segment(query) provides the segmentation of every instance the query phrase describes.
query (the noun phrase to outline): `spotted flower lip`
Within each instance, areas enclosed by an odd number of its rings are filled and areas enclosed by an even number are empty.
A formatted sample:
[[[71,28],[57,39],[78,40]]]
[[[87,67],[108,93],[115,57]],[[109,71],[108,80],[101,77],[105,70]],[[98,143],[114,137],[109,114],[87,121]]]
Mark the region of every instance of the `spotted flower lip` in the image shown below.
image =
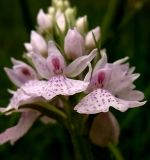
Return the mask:
[[[98,61],[93,71],[92,77],[90,78],[89,79],[90,83],[87,89],[87,93],[90,93],[82,99],[81,100],[75,107],[74,109],[79,113],[88,114],[95,114],[101,112],[107,112],[109,111],[109,107],[111,106],[118,110],[123,112],[130,108],[136,107],[144,105],[147,101],[139,102],[144,99],[144,94],[138,90],[134,90],[135,86],[134,88],[133,82],[139,77],[139,74],[137,74],[133,73],[134,69],[135,68],[129,68],[129,64],[125,63],[128,58],[126,57],[117,61],[113,63],[108,63],[107,60],[107,56],[105,52],[105,50],[103,50],[101,54],[102,57],[100,61]]]

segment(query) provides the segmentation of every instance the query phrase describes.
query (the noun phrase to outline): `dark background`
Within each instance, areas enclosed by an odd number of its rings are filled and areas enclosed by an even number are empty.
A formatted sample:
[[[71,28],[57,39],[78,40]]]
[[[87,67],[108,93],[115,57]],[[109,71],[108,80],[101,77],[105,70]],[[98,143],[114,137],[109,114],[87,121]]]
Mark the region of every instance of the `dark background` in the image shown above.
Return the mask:
[[[88,15],[89,24],[90,28],[100,25],[102,26],[103,39],[102,48],[106,47],[109,57],[109,62],[113,62],[113,61],[126,56],[129,56],[131,65],[136,66],[136,72],[142,73],[140,77],[136,82],[137,88],[145,92],[146,99],[149,100],[150,95],[150,69],[149,65],[150,63],[149,54],[150,46],[149,42],[150,38],[150,2],[145,0],[84,0],[71,0],[72,6],[77,6],[78,10],[78,16]],[[23,44],[24,42],[28,42],[30,37],[30,30],[35,29],[36,21],[36,16],[40,8],[43,8],[45,11],[50,4],[50,0],[0,0],[0,106],[7,106],[10,96],[7,91],[7,88],[13,88],[12,84],[8,79],[3,69],[6,66],[11,68],[10,57],[14,57],[18,59],[22,59],[22,54],[25,50]],[[72,149],[70,149],[70,137],[60,124],[50,125],[44,125],[40,122],[36,122],[35,124],[29,132],[13,146],[7,144],[0,146],[0,159],[5,160],[45,160],[49,159],[53,160],[57,159],[61,160],[69,160],[72,153]],[[129,110],[125,113],[121,113],[118,111],[113,111],[120,124],[121,132],[120,139],[118,147],[119,147],[125,159],[142,160],[150,160],[150,110],[149,101],[148,101],[146,105],[141,107]],[[6,126],[10,126],[16,122],[16,116],[4,117],[6,116],[0,116],[0,131],[4,130]],[[93,152],[102,159],[111,159],[110,153],[107,149],[97,148],[95,145]]]

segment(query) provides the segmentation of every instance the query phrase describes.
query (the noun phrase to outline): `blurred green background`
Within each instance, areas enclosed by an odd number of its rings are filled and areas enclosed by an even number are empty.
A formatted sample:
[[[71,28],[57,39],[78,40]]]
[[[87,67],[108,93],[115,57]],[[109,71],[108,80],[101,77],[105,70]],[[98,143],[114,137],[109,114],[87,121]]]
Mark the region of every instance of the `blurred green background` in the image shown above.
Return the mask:
[[[136,66],[136,72],[142,73],[136,84],[138,89],[144,91],[147,100],[149,100],[150,95],[150,71],[149,67],[150,63],[150,58],[149,54],[150,46],[150,1],[145,0],[82,0],[71,0],[72,6],[77,6],[78,10],[78,16],[88,15],[89,24],[89,28],[95,27],[97,25],[101,25],[104,37],[102,47],[107,49],[109,57],[109,62],[113,62],[113,61],[126,56],[130,56],[130,62],[132,66]],[[7,91],[7,88],[13,88],[12,84],[8,79],[3,69],[6,66],[11,68],[10,57],[14,57],[18,59],[22,59],[22,54],[25,49],[24,48],[23,43],[29,41],[30,35],[30,30],[35,29],[36,21],[36,16],[40,8],[43,8],[45,11],[50,4],[50,0],[0,0],[0,106],[7,106],[10,96]],[[29,132],[13,146],[7,144],[0,146],[0,160],[57,160],[71,160],[72,152],[70,138],[68,134],[60,124],[44,125],[38,120]],[[121,132],[120,139],[118,147],[119,147],[125,159],[141,160],[150,160],[150,112],[149,101],[148,101],[146,105],[142,107],[133,109],[123,113],[112,110],[120,123]],[[106,160],[113,159],[107,148],[100,148],[93,145],[93,151],[97,158],[95,159],[101,159]],[[16,116],[4,117],[6,116],[0,116],[0,131],[2,132],[6,127],[10,126],[16,122]]]

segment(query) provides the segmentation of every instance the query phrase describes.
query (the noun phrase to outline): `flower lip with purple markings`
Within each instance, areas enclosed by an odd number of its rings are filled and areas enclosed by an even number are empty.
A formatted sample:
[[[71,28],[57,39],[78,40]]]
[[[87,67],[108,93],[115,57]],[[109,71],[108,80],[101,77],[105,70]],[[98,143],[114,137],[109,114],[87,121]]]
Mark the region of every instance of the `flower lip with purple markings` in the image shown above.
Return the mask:
[[[117,61],[113,63],[107,63],[107,56],[104,50],[101,53],[102,57],[100,61],[98,61],[94,69],[92,74],[91,79],[89,79],[90,83],[88,87],[86,93],[90,93],[82,99],[74,108],[77,112],[85,114],[93,114],[101,112],[108,112],[110,106],[114,107],[114,108],[123,112],[130,108],[136,107],[144,105],[147,101],[139,102],[144,99],[144,94],[138,90],[134,90],[135,88],[134,84],[133,83],[139,76],[139,74],[135,73],[133,73],[134,69],[134,67],[130,68],[128,63],[125,63],[128,58],[126,57]]]

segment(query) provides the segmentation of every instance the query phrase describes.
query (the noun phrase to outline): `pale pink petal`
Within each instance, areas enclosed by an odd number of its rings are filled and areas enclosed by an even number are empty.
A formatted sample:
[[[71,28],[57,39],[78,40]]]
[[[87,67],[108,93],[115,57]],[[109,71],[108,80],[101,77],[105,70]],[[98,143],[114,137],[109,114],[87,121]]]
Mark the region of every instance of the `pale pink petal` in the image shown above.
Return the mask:
[[[25,84],[21,89],[28,95],[32,97],[42,97],[46,99],[46,100],[50,100],[56,96],[59,95],[67,95],[65,96],[73,95],[75,94],[83,91],[86,90],[87,87],[89,83],[84,81],[76,80],[69,79],[63,76],[54,76],[48,81],[40,81],[36,80],[34,81],[30,81],[30,82]]]
[[[5,110],[5,112],[10,110],[13,109],[18,109],[19,106],[26,104],[32,103],[43,100],[42,98],[47,99],[45,100],[50,100],[56,96],[59,95],[67,95],[65,96],[73,95],[80,92],[85,91],[89,83],[84,81],[68,79],[68,78],[61,76],[54,76],[48,81],[40,81],[36,80],[30,81],[24,85],[19,89],[15,92],[8,106]]]
[[[19,121],[17,125],[13,127],[7,129],[7,130],[0,134],[0,144],[6,143],[6,142],[10,141],[11,144],[13,144],[19,139],[27,133],[27,132],[31,127],[35,121],[40,115],[40,113],[36,111],[32,110],[28,110],[24,112],[23,112]]]
[[[33,97],[32,95],[32,97],[26,94],[25,93],[22,89],[23,88],[19,89],[13,94],[13,96],[10,101],[9,105],[8,105],[6,109],[5,107],[5,112],[10,110],[13,109],[18,109],[18,107],[22,105],[31,103],[35,101],[36,101],[36,97]]]
[[[138,73],[133,73],[135,74],[131,74],[130,77],[132,79],[132,83],[133,82],[137,79],[139,78],[140,74]]]
[[[111,74],[111,69],[107,69],[108,68],[104,69],[101,69],[96,72],[92,77],[89,85],[87,91],[90,92],[94,90],[94,89],[101,88],[107,88],[108,84],[110,80]]]
[[[34,52],[40,54],[44,56],[47,55],[47,44],[45,40],[42,36],[43,35],[41,35],[38,33],[34,31],[32,31],[31,34],[31,44]]]
[[[27,64],[19,60],[16,60],[16,59],[12,57],[11,60],[11,61],[13,64],[14,65],[20,65],[25,64],[25,65]]]
[[[136,90],[131,90],[127,88],[128,89],[123,90],[123,91],[118,93],[120,99],[129,100],[129,101],[132,100],[136,101],[140,101],[144,99],[144,93],[140,91]]]
[[[84,82],[90,82],[92,74],[92,66],[90,62],[87,63],[87,64],[89,68],[89,70],[84,79]]]
[[[121,64],[126,62],[129,58],[130,57],[127,57],[120,59],[114,62],[113,64]]]
[[[22,80],[21,82],[19,78],[18,77],[18,75],[17,77],[13,70],[8,68],[4,68],[5,71],[10,80],[18,87],[22,86],[23,82],[22,84]]]
[[[63,72],[63,70],[65,67],[66,66],[64,57],[62,55],[58,49],[57,48],[54,42],[53,41],[49,41],[48,44],[48,59],[47,57],[46,63],[50,72],[52,73],[52,75],[62,74]]]
[[[42,57],[42,56],[38,54],[32,53],[31,55],[32,61],[37,71],[41,77],[48,79],[52,76],[51,75],[46,63],[46,59]]]
[[[88,65],[87,62],[91,62],[93,60],[97,53],[97,49],[95,49],[88,55],[82,56],[76,59],[70,64],[66,67],[64,72],[66,76],[71,77],[75,77],[79,75],[80,73],[84,71],[84,70],[87,66]]]
[[[95,90],[82,99],[79,103],[79,104],[76,105],[74,109],[79,113],[88,114],[95,114],[101,112],[107,112],[109,111],[109,107],[111,107],[111,106],[118,110],[122,111],[122,112],[127,110],[129,108],[141,106],[145,104],[147,102],[130,101],[122,100],[115,97],[108,91],[103,89],[98,89],[96,90]]]
[[[104,49],[100,51],[101,55],[101,59],[97,62],[94,68],[93,73],[94,74],[100,69],[104,67],[107,63],[107,57],[106,50]]]

